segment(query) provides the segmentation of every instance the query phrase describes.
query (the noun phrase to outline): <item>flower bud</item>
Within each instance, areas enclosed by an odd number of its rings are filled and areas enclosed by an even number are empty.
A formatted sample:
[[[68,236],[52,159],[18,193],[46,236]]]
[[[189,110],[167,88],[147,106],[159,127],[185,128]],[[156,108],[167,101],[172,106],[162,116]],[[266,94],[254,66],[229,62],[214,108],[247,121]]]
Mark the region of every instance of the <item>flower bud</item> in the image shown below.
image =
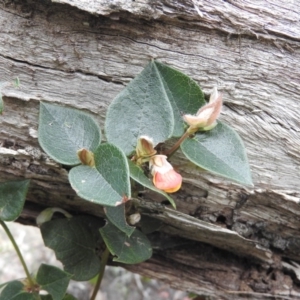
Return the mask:
[[[52,208],[48,208],[44,210],[37,216],[36,221],[37,225],[40,226],[44,223],[49,221],[51,220],[54,213],[57,212],[64,214],[66,218],[70,218],[73,216],[66,211],[63,209],[54,207]]]
[[[86,149],[81,149],[77,151],[77,154],[80,160],[83,165],[87,165],[91,167],[94,167],[95,165],[94,156],[93,152],[90,151]]]
[[[130,225],[134,225],[138,223],[139,222],[141,218],[141,214],[139,213],[133,213],[135,214],[130,214],[132,215],[128,216],[127,220]]]
[[[222,106],[222,94],[218,93],[217,89],[215,88],[214,87],[212,94],[211,94],[209,102],[198,110],[198,112],[194,115],[187,114],[183,116],[184,121],[190,126],[190,131],[193,132],[200,128],[204,130],[209,130],[216,126],[217,122],[216,121],[220,114]]]
[[[152,157],[151,157],[149,162],[150,166],[151,173],[153,176],[153,183],[155,187],[168,193],[172,193],[177,191],[180,189],[182,182],[182,176],[174,170],[172,166],[167,160],[167,156],[163,155],[156,155]]]
[[[136,150],[136,154],[138,158],[148,157],[152,156],[156,154],[156,151],[153,146],[153,141],[150,137],[146,136],[140,136],[138,140]]]

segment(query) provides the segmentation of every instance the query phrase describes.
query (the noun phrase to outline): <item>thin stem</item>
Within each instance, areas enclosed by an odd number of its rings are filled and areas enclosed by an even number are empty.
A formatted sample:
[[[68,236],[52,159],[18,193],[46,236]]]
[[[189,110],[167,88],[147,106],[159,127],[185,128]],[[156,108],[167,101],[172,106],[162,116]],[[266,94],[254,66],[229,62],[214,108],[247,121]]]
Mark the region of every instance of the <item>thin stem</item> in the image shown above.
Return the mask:
[[[27,278],[29,282],[32,287],[34,286],[34,283],[28,269],[26,264],[21,253],[19,248],[15,241],[15,240],[6,224],[5,223],[4,221],[0,220],[0,224],[1,224],[10,240],[13,245],[14,248],[17,253],[18,256],[20,260],[27,277]]]
[[[105,269],[110,253],[107,247],[106,247],[103,253],[102,253],[100,265],[100,269],[96,284],[94,288],[93,293],[90,299],[91,300],[95,300],[96,298],[96,296],[101,284],[101,280],[102,281]]]
[[[190,133],[188,129],[173,146],[171,149],[167,150],[164,154],[168,156],[169,157],[170,157],[177,151],[181,144],[191,133]]]

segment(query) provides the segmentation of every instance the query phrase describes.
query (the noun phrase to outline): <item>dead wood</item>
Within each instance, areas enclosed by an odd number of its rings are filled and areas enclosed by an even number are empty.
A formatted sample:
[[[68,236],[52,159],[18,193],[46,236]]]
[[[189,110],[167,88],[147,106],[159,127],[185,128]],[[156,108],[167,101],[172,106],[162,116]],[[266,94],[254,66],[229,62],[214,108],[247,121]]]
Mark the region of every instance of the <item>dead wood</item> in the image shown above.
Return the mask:
[[[37,139],[39,100],[58,103],[88,111],[103,125],[108,105],[130,80],[136,76],[151,59],[156,59],[180,70],[194,78],[207,94],[216,84],[223,93],[225,102],[221,119],[237,130],[245,143],[253,174],[254,189],[246,188],[206,173],[186,163],[180,153],[173,158],[184,178],[183,189],[174,196],[179,210],[175,211],[162,204],[163,199],[147,191],[140,195],[139,208],[141,212],[163,222],[161,229],[151,237],[158,243],[153,258],[139,265],[125,267],[135,272],[167,281],[174,287],[219,299],[292,299],[300,296],[300,270],[299,266],[300,226],[300,123],[298,113],[300,106],[299,70],[300,56],[299,44],[300,38],[299,12],[296,1],[254,1],[166,0],[162,1],[86,0],[29,1],[2,1],[0,7],[1,34],[0,53],[1,83],[19,77],[21,84],[19,89],[7,85],[3,90],[5,110],[1,118],[0,181],[26,177],[32,179],[26,207],[20,220],[24,223],[31,223],[41,207],[59,206],[71,211],[102,216],[102,209],[78,198],[67,182],[67,169],[48,158],[39,147]]]

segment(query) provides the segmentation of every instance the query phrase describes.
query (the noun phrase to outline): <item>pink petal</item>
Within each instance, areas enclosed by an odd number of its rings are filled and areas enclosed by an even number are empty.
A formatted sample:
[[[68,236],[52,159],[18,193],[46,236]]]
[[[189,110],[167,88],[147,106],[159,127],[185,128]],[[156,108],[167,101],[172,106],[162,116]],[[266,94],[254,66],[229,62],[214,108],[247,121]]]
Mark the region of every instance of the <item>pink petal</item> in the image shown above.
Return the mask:
[[[153,178],[153,182],[155,186],[159,189],[169,193],[177,192],[180,188],[182,183],[182,176],[173,169],[172,169],[167,172],[163,174],[158,172],[155,173]]]

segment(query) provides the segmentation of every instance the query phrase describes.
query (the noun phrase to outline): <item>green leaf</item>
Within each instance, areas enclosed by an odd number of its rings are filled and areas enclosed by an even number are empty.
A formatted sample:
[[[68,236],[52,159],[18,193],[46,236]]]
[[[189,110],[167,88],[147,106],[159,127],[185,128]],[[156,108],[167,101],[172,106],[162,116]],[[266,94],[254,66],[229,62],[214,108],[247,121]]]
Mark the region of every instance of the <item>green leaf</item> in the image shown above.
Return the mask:
[[[83,281],[88,280],[94,277],[100,271],[100,261],[97,253],[97,249],[102,239],[99,233],[99,229],[103,224],[101,220],[90,216],[79,216],[68,219],[57,219],[42,224],[41,231],[44,242],[46,246],[54,250],[57,258],[59,260],[63,263],[65,271],[73,275],[72,280]]]
[[[154,62],[150,62],[141,73],[130,82],[113,101],[108,110],[105,124],[107,140],[116,145],[128,155],[134,151],[136,146],[138,137],[142,135],[146,135],[152,138],[155,145],[166,140],[172,135],[174,124],[173,111],[162,79]]]
[[[118,146],[128,155],[135,150],[138,137],[142,135],[146,135],[152,138],[155,145],[166,140],[172,136],[180,137],[184,132],[184,123],[181,116],[184,113],[195,114],[201,106],[205,105],[204,95],[200,88],[194,81],[184,74],[170,67],[156,61],[151,61],[140,74],[131,81],[127,86],[113,101],[108,110],[105,127],[108,141]],[[121,126],[118,126],[118,122],[121,122]]]
[[[159,230],[163,225],[163,223],[162,221],[146,215],[145,216],[144,214],[139,223],[139,227],[144,234],[149,234]]]
[[[52,296],[49,294],[45,295],[40,295],[40,299],[43,300],[53,300]]]
[[[18,218],[22,210],[24,205],[29,184],[30,180],[23,180],[21,181],[15,181],[0,183],[0,219],[4,221],[12,221]]]
[[[99,126],[91,116],[79,110],[41,102],[40,105],[39,128],[38,132],[39,142],[46,153],[55,160],[60,163],[67,165],[75,165],[80,163],[77,153],[77,151],[84,148],[88,150],[93,151],[97,148],[101,141],[101,131]]]
[[[97,203],[98,204],[110,206],[115,206],[122,203],[124,197],[131,198],[131,192],[128,166],[127,159],[123,153],[116,146],[109,144],[101,144],[96,150],[94,154],[95,162],[95,168],[88,167],[83,165],[72,168],[69,174],[69,180],[71,185],[78,195],[86,200]]]
[[[15,280],[8,283],[2,291],[0,296],[0,300],[36,300],[35,296],[32,294],[28,293],[23,290],[24,285],[19,281]]]
[[[106,215],[110,222],[114,224],[114,225],[128,236],[130,237],[133,232],[135,229],[135,227],[133,227],[127,224],[125,216],[125,204],[121,204],[123,205],[119,205],[116,207],[108,207],[110,206],[105,207],[105,211]]]
[[[131,196],[131,191],[129,175],[129,169],[126,156],[124,154],[120,149],[113,145],[108,143],[98,147],[94,154],[95,162],[95,166],[98,171],[106,180],[122,197],[127,196],[129,199]]]
[[[150,179],[146,176],[145,175],[143,170],[138,166],[131,161],[129,159],[128,161],[130,173],[130,177],[140,184],[147,188],[148,188],[166,197],[173,207],[176,209],[176,204],[174,200],[166,193],[164,191],[160,190],[155,187]]]
[[[71,274],[69,274],[63,271],[56,267],[44,264],[43,264],[39,267],[36,278],[37,282],[41,287],[42,289],[46,291],[52,296],[53,300],[61,300],[65,294],[71,277]]]
[[[78,299],[73,296],[69,294],[66,294],[62,300],[76,300]]]
[[[180,147],[187,158],[198,166],[213,173],[223,176],[237,182],[248,185],[252,185],[250,169],[244,146],[242,141],[236,132],[231,128],[223,123],[219,122],[215,128],[209,131],[196,133],[194,137],[186,139]]]
[[[175,120],[174,129],[172,136],[176,137],[180,137],[184,132],[184,122],[182,118],[182,114],[196,114],[200,107],[206,104],[203,93],[201,89],[197,83],[186,75],[177,70],[156,61],[152,62],[154,63],[162,83],[168,99],[171,104],[173,109],[174,119]]]
[[[105,243],[112,254],[116,256],[113,260],[119,262],[130,264],[134,264],[139,263],[146,260],[150,258],[152,254],[152,250],[151,245],[147,237],[143,233],[136,229],[129,238],[125,233],[121,231],[111,223],[108,222],[104,227],[100,229],[101,234]]]
[[[65,294],[63,298],[60,299],[65,300],[76,300],[78,299],[69,294]],[[40,295],[41,300],[53,300],[52,296],[48,294],[49,295]]]

